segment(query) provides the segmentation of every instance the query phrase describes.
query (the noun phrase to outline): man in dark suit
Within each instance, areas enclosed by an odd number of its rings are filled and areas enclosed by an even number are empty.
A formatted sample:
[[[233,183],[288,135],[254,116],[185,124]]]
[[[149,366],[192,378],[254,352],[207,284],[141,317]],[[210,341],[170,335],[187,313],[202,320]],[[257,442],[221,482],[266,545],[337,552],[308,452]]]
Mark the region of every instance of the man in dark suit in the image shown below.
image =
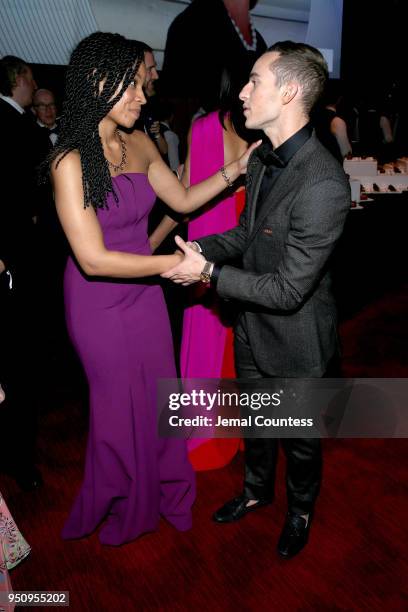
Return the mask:
[[[1,448],[1,469],[11,472],[23,489],[35,489],[41,482],[41,477],[34,464],[35,428],[35,394],[39,384],[36,374],[38,361],[37,318],[36,300],[37,292],[36,280],[39,270],[36,260],[37,252],[34,219],[36,212],[37,197],[35,167],[36,163],[36,152],[35,125],[32,117],[25,112],[25,108],[31,104],[34,90],[36,86],[30,67],[22,60],[13,56],[5,56],[0,61],[0,104],[1,166],[3,170],[0,200],[0,376],[7,398],[1,406],[2,443]]]
[[[206,237],[191,245],[176,241],[186,254],[184,261],[164,275],[184,285],[198,280],[211,281],[221,297],[241,301],[242,312],[235,330],[235,356],[238,377],[243,379],[321,377],[330,373],[331,366],[338,356],[335,304],[332,295],[328,263],[335,244],[341,233],[350,204],[349,184],[341,166],[318,141],[309,123],[309,112],[322,92],[327,76],[327,66],[319,51],[307,45],[289,42],[276,43],[254,64],[249,81],[240,94],[248,128],[264,130],[266,140],[250,157],[247,172],[247,203],[237,227],[223,234]],[[287,459],[287,482],[288,512],[277,551],[286,558],[297,554],[307,542],[312,515],[321,480],[321,448],[319,439],[283,439],[282,443]],[[223,523],[236,520],[273,500],[278,444],[277,439],[245,439],[245,476],[243,493],[227,503],[214,514],[214,520]],[[242,257],[242,269],[223,264],[237,257]],[[227,171],[221,168],[224,179],[229,182]]]
[[[41,297],[41,316],[38,324],[41,330],[43,361],[55,385],[59,382],[61,371],[67,369],[67,358],[70,353],[70,344],[67,336],[65,323],[63,293],[63,274],[68,254],[68,245],[57,215],[51,182],[47,177],[37,188],[38,198],[38,207],[36,228],[39,246],[38,253],[42,272],[40,281]],[[36,125],[37,155],[39,164],[44,162],[58,140],[60,125],[57,116],[57,107],[54,93],[47,89],[37,89],[33,97],[33,111],[36,118]]]

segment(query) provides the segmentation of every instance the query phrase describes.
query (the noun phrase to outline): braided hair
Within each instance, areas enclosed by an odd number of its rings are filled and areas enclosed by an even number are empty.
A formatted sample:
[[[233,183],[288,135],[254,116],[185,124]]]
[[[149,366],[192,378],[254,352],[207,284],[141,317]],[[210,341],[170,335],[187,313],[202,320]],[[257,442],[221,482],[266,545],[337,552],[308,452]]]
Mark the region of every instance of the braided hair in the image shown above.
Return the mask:
[[[118,199],[113,187],[108,165],[105,158],[98,128],[100,122],[120,99],[130,84],[144,57],[144,43],[128,39],[118,34],[96,32],[81,41],[72,53],[66,77],[65,94],[59,139],[46,162],[47,170],[51,162],[57,159],[56,168],[65,155],[74,149],[80,152],[84,198],[84,207],[91,205],[96,209],[107,208],[107,194],[112,192],[117,203]],[[119,93],[114,95],[120,85]]]

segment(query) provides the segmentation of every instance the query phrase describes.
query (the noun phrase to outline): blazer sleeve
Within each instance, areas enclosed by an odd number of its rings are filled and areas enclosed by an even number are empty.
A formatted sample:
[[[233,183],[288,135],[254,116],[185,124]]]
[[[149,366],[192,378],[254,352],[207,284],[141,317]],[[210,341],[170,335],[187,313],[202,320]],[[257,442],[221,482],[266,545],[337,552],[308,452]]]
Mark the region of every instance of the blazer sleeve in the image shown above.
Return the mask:
[[[307,188],[299,199],[292,212],[290,227],[279,266],[274,272],[259,274],[239,269],[226,265],[221,269],[217,284],[217,291],[221,297],[235,299],[252,303],[274,310],[293,311],[300,307],[316,287],[325,271],[325,267],[337,241],[341,234],[350,205],[350,189],[347,182],[330,178],[314,184]]]
[[[247,200],[244,209],[240,216],[238,225],[230,230],[220,234],[214,234],[197,240],[201,247],[204,255],[208,261],[214,262],[217,264],[223,264],[227,261],[235,259],[241,256],[246,247],[248,234],[247,230],[248,226],[248,202]]]

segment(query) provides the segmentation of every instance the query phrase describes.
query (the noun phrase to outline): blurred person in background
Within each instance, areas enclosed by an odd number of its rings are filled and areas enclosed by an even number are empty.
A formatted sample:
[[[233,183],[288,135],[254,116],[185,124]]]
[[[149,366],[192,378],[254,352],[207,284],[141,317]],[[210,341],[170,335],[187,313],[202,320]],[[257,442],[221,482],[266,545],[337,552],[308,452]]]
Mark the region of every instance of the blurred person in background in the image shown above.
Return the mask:
[[[54,146],[57,140],[59,128],[57,120],[57,107],[54,94],[50,90],[44,89],[38,89],[35,93],[33,99],[33,111],[36,117],[38,125],[46,130],[52,146]]]
[[[238,65],[243,73],[248,74],[255,61],[266,49],[266,44],[260,33],[255,29],[250,12],[257,4],[257,0],[193,0],[174,20],[168,29],[161,80],[163,94],[171,98],[175,105],[176,115],[174,124],[181,141],[181,157],[184,158],[186,149],[186,138],[192,117],[198,108],[202,106],[207,110],[215,108],[218,100],[220,80],[224,67]]]
[[[193,121],[188,138],[188,151],[181,182],[186,186],[193,185],[209,174],[243,153],[249,144],[259,138],[260,132],[246,129],[239,93],[249,77],[237,68],[223,70],[219,95],[215,109]],[[232,323],[236,313],[219,298],[213,288],[201,285],[190,288],[184,315],[181,346],[180,369],[182,378],[235,378]],[[188,240],[226,231],[236,226],[245,203],[245,191],[241,180],[219,197],[211,201],[201,210],[190,217],[188,224]],[[190,460],[197,470],[212,469],[225,466],[238,450],[238,439],[195,439],[188,442]],[[167,215],[150,237],[152,249],[156,249],[168,232],[176,227],[177,221]]]
[[[39,487],[42,481],[40,473],[35,465],[36,418],[38,398],[35,391],[40,388],[39,377],[41,362],[39,334],[39,305],[38,298],[41,269],[38,263],[38,250],[35,221],[38,210],[38,192],[36,176],[38,157],[35,122],[25,109],[31,105],[36,85],[31,68],[23,59],[13,56],[5,56],[0,61],[0,108],[1,158],[3,171],[2,194],[0,205],[0,313],[2,368],[2,383],[6,394],[1,413],[3,440],[1,447],[1,468],[12,475],[23,490],[31,490]]]
[[[352,153],[352,149],[348,134],[346,121],[338,114],[338,108],[342,100],[339,84],[329,81],[321,103],[314,113],[312,121],[316,131],[316,135],[322,143],[341,164],[346,156]]]

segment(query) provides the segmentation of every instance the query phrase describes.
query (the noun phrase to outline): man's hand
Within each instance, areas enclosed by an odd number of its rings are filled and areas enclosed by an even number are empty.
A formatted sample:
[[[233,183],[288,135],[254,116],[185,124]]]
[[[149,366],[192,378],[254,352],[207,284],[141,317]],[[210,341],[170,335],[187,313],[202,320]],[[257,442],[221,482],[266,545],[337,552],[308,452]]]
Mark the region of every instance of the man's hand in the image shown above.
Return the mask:
[[[5,265],[3,261],[3,260],[0,259],[0,274],[2,274],[6,269]]]
[[[199,253],[188,245],[180,236],[175,236],[175,242],[184,254],[184,259],[177,265],[166,272],[161,274],[162,277],[169,279],[178,284],[182,284],[183,286],[187,286],[200,280],[200,275],[206,262],[205,258]]]
[[[149,129],[149,133],[151,134],[155,141],[158,147],[161,154],[167,156],[168,150],[167,142],[160,132],[160,121],[156,121],[152,123]]]

